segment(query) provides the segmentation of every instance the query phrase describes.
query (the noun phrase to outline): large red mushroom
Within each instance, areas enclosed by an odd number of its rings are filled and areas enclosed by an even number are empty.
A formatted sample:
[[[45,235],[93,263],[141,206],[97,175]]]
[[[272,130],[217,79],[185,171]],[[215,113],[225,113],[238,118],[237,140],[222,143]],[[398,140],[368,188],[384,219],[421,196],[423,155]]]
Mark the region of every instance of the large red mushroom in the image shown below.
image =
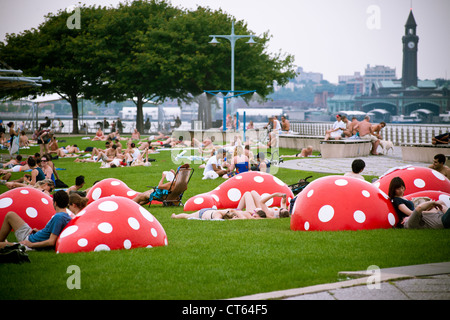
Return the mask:
[[[298,196],[294,204],[291,219],[291,230],[300,230],[304,231],[308,230],[321,231],[354,230],[368,229],[391,228],[395,225],[398,219],[392,204],[380,190],[367,182],[356,178],[333,175],[317,179],[310,183]]]
[[[107,250],[129,249],[133,248],[163,246],[168,244],[166,232],[156,218],[147,210],[132,200],[122,197],[105,197],[93,202],[80,211],[77,215],[65,228],[58,239],[56,245],[56,251],[59,253],[96,251]]]
[[[139,192],[133,190],[127,186],[124,182],[118,179],[112,178],[108,178],[100,181],[95,184],[89,191],[87,195],[88,203],[90,203],[101,198],[105,197],[114,196],[118,196],[125,197],[129,199],[133,199]]]
[[[388,195],[389,185],[393,177],[401,177],[405,184],[405,191],[404,195],[408,195],[408,194],[426,190],[432,190],[441,191],[446,193],[450,193],[450,181],[444,175],[437,171],[427,167],[409,166],[404,166],[406,167],[395,168],[382,176],[376,181],[373,184]]]
[[[270,174],[257,171],[248,171],[250,172],[245,172],[228,179],[212,191],[194,196],[187,200],[184,207],[184,211],[196,211],[203,208],[212,207],[219,209],[232,208],[236,208],[241,198],[246,191],[255,191],[262,196],[279,192],[286,194],[288,203],[294,196],[290,188],[282,181],[278,178]],[[276,197],[265,203],[269,206],[280,206],[281,202],[281,197]]]
[[[0,195],[0,225],[4,218],[7,212],[12,211],[16,213],[32,228],[43,229],[51,218],[55,213],[52,197],[36,189],[29,187],[20,187],[8,191]]]

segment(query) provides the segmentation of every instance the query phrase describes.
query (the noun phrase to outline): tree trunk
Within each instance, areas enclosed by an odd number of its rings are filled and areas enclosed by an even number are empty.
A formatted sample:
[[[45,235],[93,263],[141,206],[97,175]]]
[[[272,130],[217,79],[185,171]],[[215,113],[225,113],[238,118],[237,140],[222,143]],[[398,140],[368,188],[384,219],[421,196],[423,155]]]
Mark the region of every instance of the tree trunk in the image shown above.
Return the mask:
[[[73,127],[72,132],[74,134],[78,134],[79,132],[78,119],[79,115],[78,108],[78,103],[77,96],[75,95],[70,98],[70,103],[72,110],[73,123],[72,126]]]
[[[202,123],[202,127],[203,129],[207,129],[211,128],[212,124],[211,107],[211,98],[206,96],[207,95],[201,95],[198,100],[199,104],[198,115],[198,120],[203,122]]]
[[[135,102],[136,106],[137,106],[136,125],[137,130],[141,133],[144,133],[144,129],[143,110],[143,96],[140,94],[138,94],[137,97],[137,102]]]

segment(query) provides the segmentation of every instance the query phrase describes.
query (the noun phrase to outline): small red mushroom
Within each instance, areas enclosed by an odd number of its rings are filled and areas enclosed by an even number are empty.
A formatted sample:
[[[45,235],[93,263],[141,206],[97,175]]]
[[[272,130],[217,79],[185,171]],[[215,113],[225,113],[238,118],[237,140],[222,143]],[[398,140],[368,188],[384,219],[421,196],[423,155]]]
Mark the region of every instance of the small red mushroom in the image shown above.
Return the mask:
[[[143,247],[148,247],[163,246],[168,244],[166,232],[156,218],[147,210],[132,200],[122,197],[107,197],[94,201],[77,214],[65,228],[58,239],[56,245],[56,251],[59,253],[127,249]]]
[[[437,171],[430,168],[413,166],[407,166],[399,168],[395,168],[391,171],[385,174],[372,184],[374,185],[387,194],[389,189],[389,185],[393,177],[401,177],[405,184],[405,191],[404,195],[406,195],[420,191],[431,190],[441,191],[446,193],[450,193],[450,181],[444,175]]]
[[[8,191],[0,195],[0,224],[3,220],[7,212],[12,211],[16,213],[32,228],[43,229],[51,218],[55,213],[55,210],[53,206],[53,199],[48,195],[36,189],[28,187],[20,187]]]
[[[95,184],[89,191],[87,195],[88,203],[90,203],[101,198],[111,196],[118,196],[125,197],[129,199],[133,199],[139,192],[133,190],[127,186],[124,182],[118,179],[112,178],[108,178],[100,181]]]
[[[384,193],[366,181],[350,177],[338,176],[327,176],[315,180],[308,185],[298,196],[293,206],[291,221],[291,230],[313,230],[318,231],[355,230],[367,229],[392,228],[396,223],[398,219],[392,204]]]
[[[228,179],[212,191],[192,197],[186,201],[184,208],[185,211],[196,211],[203,208],[212,207],[219,209],[232,208],[236,208],[241,198],[245,192],[254,190],[255,191],[262,196],[279,192],[286,194],[288,203],[294,196],[290,188],[282,181],[278,178],[270,174],[257,171],[248,171],[250,172],[245,172]],[[266,203],[269,206],[280,206],[281,202],[281,197],[277,197],[270,200]]]

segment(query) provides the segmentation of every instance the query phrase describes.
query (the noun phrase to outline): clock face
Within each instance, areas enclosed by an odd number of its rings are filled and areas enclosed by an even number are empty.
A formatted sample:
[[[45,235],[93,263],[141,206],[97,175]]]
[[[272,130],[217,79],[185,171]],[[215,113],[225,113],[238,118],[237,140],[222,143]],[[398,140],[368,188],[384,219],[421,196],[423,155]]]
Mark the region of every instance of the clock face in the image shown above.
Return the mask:
[[[408,43],[408,47],[411,49],[413,49],[415,45],[415,43],[411,41],[409,42]]]

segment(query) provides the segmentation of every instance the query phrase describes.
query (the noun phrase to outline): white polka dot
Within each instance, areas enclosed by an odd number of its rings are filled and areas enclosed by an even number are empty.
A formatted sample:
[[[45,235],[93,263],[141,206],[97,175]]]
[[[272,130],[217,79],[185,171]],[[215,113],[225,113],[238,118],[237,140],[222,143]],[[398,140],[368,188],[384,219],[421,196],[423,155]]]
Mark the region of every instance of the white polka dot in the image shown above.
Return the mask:
[[[204,201],[203,197],[198,197],[196,198],[195,198],[193,202],[196,204],[202,204]]]
[[[22,194],[29,194],[29,190],[23,189],[19,192]]]
[[[31,218],[36,218],[38,214],[37,210],[36,209],[32,207],[28,207],[26,210],[26,214]]]
[[[107,245],[103,244],[101,244],[97,246],[96,247],[94,250],[95,252],[102,251],[110,251],[110,249]]]
[[[367,198],[370,197],[370,192],[366,190],[363,190],[362,193],[363,196]]]
[[[49,205],[49,201],[45,198],[41,198],[41,201],[45,204],[47,205],[48,203]]]
[[[440,180],[445,181],[446,179],[446,177],[442,174],[439,172],[435,170],[431,170],[431,171],[435,177],[439,179]]]
[[[321,207],[318,213],[318,217],[321,222],[327,222],[331,220],[333,218],[334,214],[334,210],[332,206],[328,205],[325,205]]]
[[[227,195],[230,200],[235,202],[240,200],[241,198],[241,193],[239,189],[235,188],[232,188],[228,190]]]
[[[335,179],[335,184],[338,186],[344,186],[348,184],[348,181],[345,179],[337,179],[336,181]]]
[[[131,197],[136,195],[138,193],[136,191],[132,190],[128,191],[127,192],[127,196]]]
[[[166,236],[164,239],[164,242],[165,246],[168,246],[168,240]]]
[[[415,179],[414,181],[414,185],[418,188],[422,188],[425,187],[425,181],[421,179],[417,178],[419,179]]]
[[[101,211],[108,212],[112,212],[117,210],[118,209],[118,205],[116,202],[112,201],[104,201],[98,205],[98,209]]]
[[[411,166],[407,168],[405,169],[407,170],[415,170],[415,168]]]
[[[274,181],[281,186],[284,186],[285,184],[283,181],[276,177],[274,177]]]
[[[305,230],[309,230],[310,226],[309,222],[305,222],[304,224],[304,228]]]
[[[235,178],[237,180],[241,180],[243,178],[242,175],[236,175]]]
[[[312,189],[308,191],[307,196],[308,198],[312,196],[314,193],[314,189]]]
[[[4,199],[0,199],[0,208],[6,208],[10,206],[13,202],[14,201],[10,198],[2,198]]]
[[[138,230],[140,228],[140,224],[139,224],[138,220],[133,217],[131,217],[128,219],[128,223],[131,228],[135,230]]]
[[[145,219],[151,222],[155,221],[154,220],[154,218],[152,214],[148,211],[142,207],[140,207],[139,210],[141,214],[142,214]]]
[[[215,194],[213,194],[211,195],[213,199],[217,202],[221,201],[220,200],[219,197]]]
[[[78,230],[78,226],[74,225],[70,226],[64,229],[62,233],[60,234],[60,238],[63,238],[70,235],[74,233]]]
[[[113,180],[115,181],[111,181],[111,185],[113,186],[117,186],[121,184],[121,182],[117,180]]]
[[[152,236],[156,238],[158,235],[158,234],[155,228],[151,228],[151,234],[154,235]]]
[[[377,181],[373,183],[374,186],[378,188],[380,187],[380,183],[381,182]]]
[[[130,249],[132,245],[131,241],[127,239],[126,239],[123,244],[125,249]]]
[[[253,180],[258,183],[260,183],[264,182],[264,178],[261,176],[255,176]]]
[[[82,238],[77,241],[78,246],[83,247],[87,246],[88,242],[88,240],[84,238]]]
[[[355,221],[359,223],[361,223],[365,222],[366,218],[366,217],[363,211],[358,210],[354,212],[353,216]]]
[[[103,222],[98,225],[98,229],[102,232],[107,234],[111,233],[113,229],[111,224],[107,223],[108,222]]]
[[[388,215],[388,220],[391,226],[394,226],[395,224],[396,219],[394,214],[390,213]]]
[[[93,200],[97,200],[101,197],[102,191],[100,188],[95,188],[92,193],[92,198]]]

